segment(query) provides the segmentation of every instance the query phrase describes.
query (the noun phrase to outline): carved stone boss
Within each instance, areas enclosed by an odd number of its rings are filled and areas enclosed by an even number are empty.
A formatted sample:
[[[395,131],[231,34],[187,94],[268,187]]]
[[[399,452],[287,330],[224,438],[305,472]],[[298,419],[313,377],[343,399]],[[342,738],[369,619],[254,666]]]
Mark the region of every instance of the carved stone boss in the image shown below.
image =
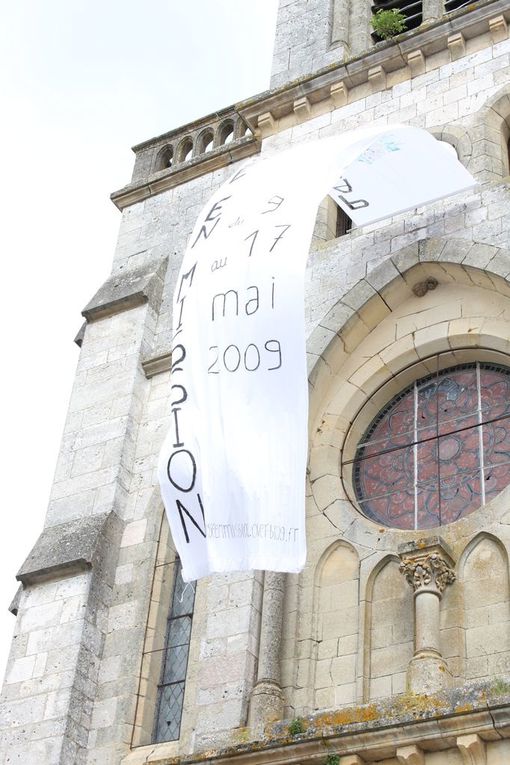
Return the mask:
[[[439,537],[434,537],[399,546],[399,554],[401,559],[400,570],[414,590],[415,632],[414,654],[409,666],[407,680],[408,690],[417,693],[425,693],[448,686],[452,680],[447,665],[440,652],[440,601],[445,588],[455,582],[454,561],[446,543]]]

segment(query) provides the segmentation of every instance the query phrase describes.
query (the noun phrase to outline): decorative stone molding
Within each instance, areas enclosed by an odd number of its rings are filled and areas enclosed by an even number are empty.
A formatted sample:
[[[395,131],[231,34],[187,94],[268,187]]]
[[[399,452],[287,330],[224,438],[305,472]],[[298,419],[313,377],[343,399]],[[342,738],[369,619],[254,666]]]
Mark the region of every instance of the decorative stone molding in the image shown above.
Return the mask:
[[[407,63],[409,67],[411,72],[411,76],[415,77],[425,72],[425,57],[422,51],[418,49],[419,50],[412,51],[407,54]]]
[[[374,91],[381,90],[386,88],[386,73],[383,66],[379,65],[373,67],[368,70],[368,81]]]
[[[400,68],[408,67],[408,55],[420,50],[424,60],[447,48],[449,37],[460,31],[466,40],[489,31],[489,19],[507,12],[506,0],[496,0],[488,4],[475,8],[471,6],[458,10],[454,15],[441,13],[439,18],[430,20],[434,14],[426,14],[428,22],[420,27],[398,36],[398,40],[389,40],[360,55],[352,56],[336,65],[330,65],[313,74],[288,83],[281,87],[262,94],[237,105],[237,109],[252,129],[256,128],[258,115],[269,109],[278,119],[274,129],[283,130],[293,126],[296,118],[293,112],[293,103],[299,96],[306,95],[311,103],[314,117],[337,107],[329,90],[342,81],[350,93],[350,101],[356,101],[355,89],[368,82],[368,71],[380,65],[390,76]]]
[[[431,129],[431,133],[437,139],[444,142],[449,143],[455,148],[459,160],[464,166],[468,167],[473,155],[473,145],[469,131],[464,127],[457,125],[453,125],[448,123],[440,127]]]
[[[333,103],[336,108],[340,107],[345,105],[348,101],[349,90],[344,82],[340,82],[330,85],[330,96]]]
[[[447,45],[450,52],[451,58],[452,60],[456,60],[461,57],[465,55],[466,51],[466,47],[464,35],[460,31],[448,37]]]
[[[466,731],[476,731],[490,742],[504,740],[510,745],[510,697],[492,697],[489,683],[465,684],[459,688],[443,691],[430,697],[397,697],[342,709],[336,722],[334,710],[316,712],[304,718],[306,729],[303,735],[289,738],[289,719],[267,725],[262,739],[258,739],[256,746],[249,746],[253,740],[253,732],[246,728],[236,730],[230,747],[218,750],[211,746],[206,752],[177,757],[175,751],[170,753],[168,744],[154,744],[133,749],[121,761],[121,765],[168,765],[170,760],[176,765],[295,765],[323,765],[330,754],[339,755],[339,765],[362,765],[397,759],[397,753],[405,757],[408,747],[411,755],[420,752],[443,752],[445,761],[454,760],[459,751],[455,742],[466,737]]]
[[[432,552],[422,555],[417,555],[415,559],[405,558],[400,565],[400,570],[410,585],[412,586],[415,593],[425,590],[437,589],[442,594],[447,585],[453,583],[456,577],[449,561],[441,556],[439,552]]]
[[[467,734],[469,735],[459,736],[456,741],[457,746],[461,754],[464,765],[487,765],[486,743],[485,743],[478,734]]]
[[[363,316],[362,322],[367,322],[366,309],[370,299],[378,300],[382,297],[387,303],[398,280],[411,278],[411,268],[418,266],[421,280],[423,272],[422,263],[428,268],[431,262],[438,261],[452,269],[456,282],[472,283],[470,276],[471,266],[458,264],[459,253],[464,252],[463,261],[476,264],[481,245],[477,243],[470,244],[457,239],[431,237],[414,243],[397,251],[361,279],[332,306],[326,314],[321,317],[307,341],[307,351],[310,352],[311,363],[309,371],[309,381],[314,386],[324,364],[323,358],[327,356],[331,335],[324,332],[325,328],[338,335],[344,340],[352,323]],[[490,267],[486,267],[496,281],[496,290],[506,295],[506,280],[497,274],[508,273],[505,265],[510,259],[510,249],[498,247],[494,245],[482,245],[489,254]],[[367,325],[367,333],[376,327],[374,322]]]
[[[497,43],[507,39],[508,35],[508,26],[504,16],[501,15],[489,20],[489,28],[493,43]]]
[[[396,751],[396,757],[400,765],[425,765],[425,757],[423,752],[417,745],[410,745],[412,746],[399,747]]]
[[[311,106],[308,97],[304,96],[299,98],[294,101],[293,110],[297,117],[301,120],[305,120],[310,114],[311,110]]]
[[[276,122],[274,117],[272,113],[269,111],[263,113],[258,116],[257,125],[258,129],[262,131],[262,133],[269,132],[274,132],[276,126]]]
[[[144,370],[146,378],[149,379],[154,376],[161,373],[171,371],[171,351],[145,360],[141,363]]]

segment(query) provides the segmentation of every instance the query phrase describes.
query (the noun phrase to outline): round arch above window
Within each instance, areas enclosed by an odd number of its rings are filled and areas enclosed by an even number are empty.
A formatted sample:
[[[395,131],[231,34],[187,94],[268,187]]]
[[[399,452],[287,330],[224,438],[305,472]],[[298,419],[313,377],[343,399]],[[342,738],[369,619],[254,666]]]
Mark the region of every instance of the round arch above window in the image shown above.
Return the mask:
[[[451,523],[471,513],[491,500],[510,483],[510,367],[488,361],[477,361],[445,367],[443,357],[435,357],[437,371],[406,385],[383,406],[366,427],[367,415],[362,408],[350,432],[362,433],[354,448],[343,452],[342,478],[348,494],[365,516],[384,526],[403,529],[427,529]],[[384,387],[374,399],[384,401]],[[433,368],[434,359],[428,359],[427,368]]]

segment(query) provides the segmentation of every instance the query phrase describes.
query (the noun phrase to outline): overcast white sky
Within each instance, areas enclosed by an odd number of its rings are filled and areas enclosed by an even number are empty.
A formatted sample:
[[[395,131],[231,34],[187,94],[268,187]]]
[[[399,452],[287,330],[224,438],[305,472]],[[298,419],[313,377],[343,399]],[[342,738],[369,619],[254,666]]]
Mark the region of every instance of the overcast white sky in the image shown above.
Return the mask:
[[[25,0],[3,4],[0,30],[1,154],[0,214],[2,221],[0,324],[2,360],[2,532],[0,536],[0,675],[2,677],[15,618],[5,610],[16,590],[15,574],[42,529],[58,449],[79,350],[72,342],[82,322],[80,311],[109,274],[120,216],[108,195],[129,181],[133,163],[132,145],[268,88],[277,0],[187,0],[101,0]]]

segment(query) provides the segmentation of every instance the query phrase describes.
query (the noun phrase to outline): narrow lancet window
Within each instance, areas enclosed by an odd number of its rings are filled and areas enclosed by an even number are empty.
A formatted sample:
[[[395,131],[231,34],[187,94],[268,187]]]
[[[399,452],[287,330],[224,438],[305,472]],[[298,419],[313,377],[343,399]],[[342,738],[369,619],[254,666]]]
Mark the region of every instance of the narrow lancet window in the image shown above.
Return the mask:
[[[176,568],[170,612],[168,617],[166,639],[162,667],[161,679],[158,688],[158,693],[154,740],[158,742],[170,741],[179,739],[182,714],[191,632],[195,594],[195,584],[185,584],[182,579],[182,567],[180,561],[177,557],[175,564]]]

